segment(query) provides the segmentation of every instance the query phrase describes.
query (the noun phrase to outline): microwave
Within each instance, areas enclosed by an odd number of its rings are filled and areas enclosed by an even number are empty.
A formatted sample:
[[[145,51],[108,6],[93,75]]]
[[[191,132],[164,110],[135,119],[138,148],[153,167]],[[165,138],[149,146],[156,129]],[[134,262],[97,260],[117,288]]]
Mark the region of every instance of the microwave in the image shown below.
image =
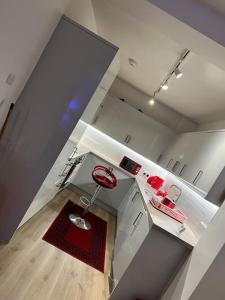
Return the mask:
[[[140,170],[142,166],[136,162],[125,156],[124,156],[121,162],[120,163],[120,167],[132,174],[137,175]]]

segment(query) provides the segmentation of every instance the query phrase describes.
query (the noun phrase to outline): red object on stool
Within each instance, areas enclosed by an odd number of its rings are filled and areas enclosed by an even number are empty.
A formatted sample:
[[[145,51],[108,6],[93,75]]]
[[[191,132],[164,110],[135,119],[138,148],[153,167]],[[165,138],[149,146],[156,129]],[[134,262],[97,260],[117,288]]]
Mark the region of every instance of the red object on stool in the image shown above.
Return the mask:
[[[75,225],[80,228],[85,230],[89,230],[91,229],[91,225],[89,221],[85,219],[84,220],[84,215],[86,215],[89,210],[89,209],[93,204],[98,194],[102,188],[113,189],[117,184],[117,179],[113,173],[112,174],[112,170],[104,166],[97,165],[92,172],[92,177],[93,179],[98,185],[91,199],[90,200],[83,196],[80,199],[82,203],[86,206],[86,208],[83,213],[82,216],[71,214],[69,216],[70,221]]]
[[[150,176],[147,181],[147,183],[149,183],[152,187],[153,188],[157,190],[159,190],[163,184],[164,182],[165,181],[161,178],[157,176]]]

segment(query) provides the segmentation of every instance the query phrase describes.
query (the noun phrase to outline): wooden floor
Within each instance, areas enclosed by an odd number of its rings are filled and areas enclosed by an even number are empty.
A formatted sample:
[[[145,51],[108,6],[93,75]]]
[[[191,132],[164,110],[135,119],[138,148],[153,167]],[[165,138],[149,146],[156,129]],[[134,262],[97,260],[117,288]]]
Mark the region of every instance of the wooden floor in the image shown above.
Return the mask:
[[[68,190],[64,190],[59,194],[44,208],[21,227],[17,231],[9,244],[5,246],[0,246],[0,300],[98,300],[107,300],[109,291],[108,284],[108,277],[110,273],[112,251],[114,244],[115,222],[115,218],[103,210],[97,207],[92,207],[92,212],[108,222],[108,230],[105,269],[105,275],[42,240],[42,237],[68,199],[77,202],[79,198],[75,193]]]

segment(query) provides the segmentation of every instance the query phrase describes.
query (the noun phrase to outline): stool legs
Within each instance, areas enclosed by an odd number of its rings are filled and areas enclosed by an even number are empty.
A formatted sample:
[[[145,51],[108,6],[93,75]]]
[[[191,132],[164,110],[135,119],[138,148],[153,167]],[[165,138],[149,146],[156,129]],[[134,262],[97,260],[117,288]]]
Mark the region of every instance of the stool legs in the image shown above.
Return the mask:
[[[98,185],[97,188],[96,188],[94,193],[91,199],[90,198],[90,203],[85,210],[83,214],[84,216],[89,210],[89,209],[93,204],[97,197],[97,196],[101,190],[102,188],[102,186]]]
[[[89,202],[89,203],[83,213],[82,216],[77,215],[73,214],[70,214],[69,217],[70,221],[76,226],[79,228],[86,230],[90,230],[91,229],[91,225],[89,221],[84,218],[84,216],[88,213],[89,209],[93,204],[95,200],[96,199],[99,192],[101,191],[102,187],[103,186],[98,185],[92,197]]]

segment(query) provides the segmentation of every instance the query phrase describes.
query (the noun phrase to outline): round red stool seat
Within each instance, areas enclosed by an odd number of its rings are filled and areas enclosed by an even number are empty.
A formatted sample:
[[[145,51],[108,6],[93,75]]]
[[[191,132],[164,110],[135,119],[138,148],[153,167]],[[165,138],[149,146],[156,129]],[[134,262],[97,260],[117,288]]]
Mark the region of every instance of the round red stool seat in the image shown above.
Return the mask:
[[[105,188],[109,189],[113,189],[117,184],[117,179],[113,173],[107,168],[103,166],[97,165],[92,172],[92,177],[95,182],[99,185]]]

